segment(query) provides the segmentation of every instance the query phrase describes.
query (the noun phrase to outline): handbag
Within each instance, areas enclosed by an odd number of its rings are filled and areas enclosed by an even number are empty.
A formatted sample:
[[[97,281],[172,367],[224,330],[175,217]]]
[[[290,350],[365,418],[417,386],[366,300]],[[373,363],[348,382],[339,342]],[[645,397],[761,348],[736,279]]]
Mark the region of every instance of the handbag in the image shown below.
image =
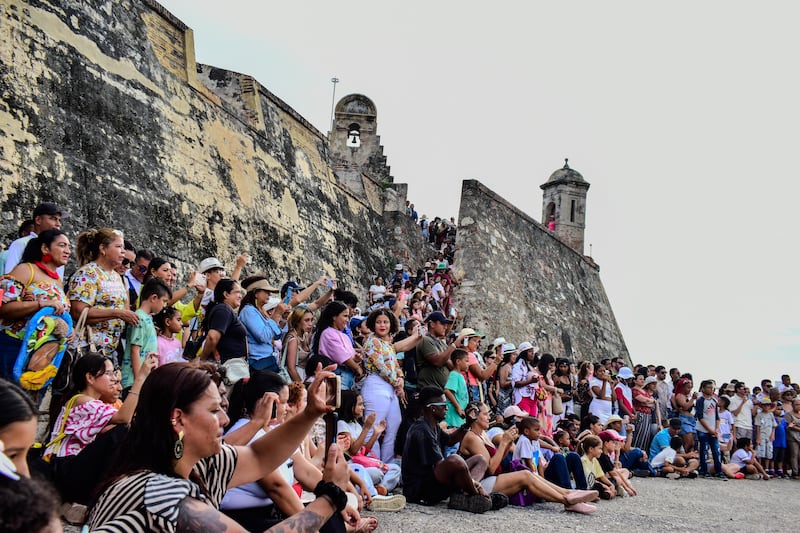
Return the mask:
[[[57,394],[63,394],[70,386],[74,367],[77,361],[84,355],[91,352],[96,352],[97,350],[92,340],[92,330],[86,323],[89,311],[88,306],[83,309],[73,330],[73,339],[67,346],[56,374],[52,381],[52,391]],[[85,336],[87,342],[87,346],[80,346]]]
[[[288,344],[288,340],[289,334],[287,333],[282,342],[281,349],[280,358],[278,362],[278,373],[284,381],[285,383],[289,384],[293,381],[286,367],[286,353]]]
[[[552,396],[551,414],[556,415],[560,415],[564,413],[564,409],[562,399],[559,393],[554,393]]]
[[[542,501],[527,489],[524,489],[509,497],[509,504],[516,506],[530,506],[537,502]],[[530,472],[530,470],[521,459],[513,459],[510,463],[507,470],[509,472],[513,472],[525,470]]]
[[[183,359],[190,361],[192,361],[197,358],[201,351],[207,335],[207,332],[200,332],[200,326],[196,328],[190,328],[189,337],[185,343],[182,355]],[[192,319],[194,325],[198,325],[198,319],[196,317]],[[196,333],[198,334],[193,338],[192,335]]]

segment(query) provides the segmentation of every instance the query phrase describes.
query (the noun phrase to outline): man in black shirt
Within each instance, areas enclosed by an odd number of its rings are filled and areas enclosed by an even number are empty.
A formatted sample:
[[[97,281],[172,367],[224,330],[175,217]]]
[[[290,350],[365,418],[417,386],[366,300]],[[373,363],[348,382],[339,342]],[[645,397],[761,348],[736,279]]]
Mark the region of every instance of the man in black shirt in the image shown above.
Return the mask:
[[[460,428],[450,434],[445,433],[439,425],[445,418],[447,403],[442,389],[435,387],[425,387],[419,391],[419,400],[424,416],[411,426],[406,437],[402,463],[402,475],[404,491],[407,501],[427,505],[434,505],[450,496],[449,507],[481,514],[492,507],[492,500],[483,489],[479,482],[486,470],[486,459],[479,455],[474,456],[465,461],[462,457],[456,454],[444,457],[445,448],[458,442],[462,439],[467,429]]]

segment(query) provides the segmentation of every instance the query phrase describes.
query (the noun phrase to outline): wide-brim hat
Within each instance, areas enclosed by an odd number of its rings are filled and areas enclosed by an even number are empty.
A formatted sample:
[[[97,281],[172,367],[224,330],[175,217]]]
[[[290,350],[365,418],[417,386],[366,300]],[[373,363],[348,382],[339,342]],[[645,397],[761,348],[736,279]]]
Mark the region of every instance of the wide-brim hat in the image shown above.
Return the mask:
[[[277,293],[280,292],[280,289],[274,287],[266,280],[262,279],[252,283],[243,288],[248,292],[259,290],[263,290],[269,292],[273,292]]]
[[[472,328],[463,328],[459,333],[458,337],[468,337],[466,338],[474,337],[485,338],[485,335],[477,332]]]

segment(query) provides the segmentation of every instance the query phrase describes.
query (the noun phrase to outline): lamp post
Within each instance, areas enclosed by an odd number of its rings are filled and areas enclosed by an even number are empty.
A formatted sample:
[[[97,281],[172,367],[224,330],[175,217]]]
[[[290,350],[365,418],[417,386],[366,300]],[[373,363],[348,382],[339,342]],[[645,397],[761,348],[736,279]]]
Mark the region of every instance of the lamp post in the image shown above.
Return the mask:
[[[332,77],[331,81],[333,85],[332,97],[331,112],[331,121],[330,132],[334,131],[333,130],[334,124],[334,115],[335,95],[336,85],[340,80],[336,77]]]

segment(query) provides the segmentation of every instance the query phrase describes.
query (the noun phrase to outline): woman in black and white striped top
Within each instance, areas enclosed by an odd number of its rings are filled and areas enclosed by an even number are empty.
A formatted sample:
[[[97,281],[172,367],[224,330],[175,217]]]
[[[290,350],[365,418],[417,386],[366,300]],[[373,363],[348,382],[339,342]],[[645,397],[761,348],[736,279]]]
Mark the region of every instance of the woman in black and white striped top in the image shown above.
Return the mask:
[[[139,404],[129,432],[120,449],[109,480],[91,510],[88,524],[90,531],[119,532],[245,531],[240,525],[218,511],[218,505],[227,489],[257,480],[275,469],[293,453],[319,416],[330,409],[325,404],[324,379],[317,379],[309,389],[306,409],[248,447],[230,446],[222,442],[222,429],[229,421],[220,404],[221,398],[208,373],[186,363],[170,363],[153,371],[142,388]],[[283,531],[316,531],[339,507],[337,487],[321,484],[319,497],[302,512],[279,524]],[[342,488],[347,484],[347,464],[334,444],[329,454],[323,480]],[[319,378],[334,375],[323,371]]]

